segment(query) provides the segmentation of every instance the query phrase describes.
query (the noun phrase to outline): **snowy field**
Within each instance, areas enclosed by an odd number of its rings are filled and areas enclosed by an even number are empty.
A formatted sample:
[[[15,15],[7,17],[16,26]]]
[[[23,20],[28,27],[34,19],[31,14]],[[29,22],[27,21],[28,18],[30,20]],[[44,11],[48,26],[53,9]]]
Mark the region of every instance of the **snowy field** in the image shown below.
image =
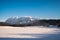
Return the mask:
[[[53,28],[41,27],[36,26],[34,27],[35,26],[23,27],[16,27],[4,26],[0,26],[0,40],[60,40],[60,28]]]

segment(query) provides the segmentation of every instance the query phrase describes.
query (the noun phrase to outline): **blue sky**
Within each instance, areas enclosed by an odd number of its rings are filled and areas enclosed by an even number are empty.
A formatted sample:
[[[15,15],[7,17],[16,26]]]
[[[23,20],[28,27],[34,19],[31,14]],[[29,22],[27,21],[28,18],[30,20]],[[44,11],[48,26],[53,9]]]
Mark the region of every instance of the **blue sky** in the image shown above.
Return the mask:
[[[45,18],[43,19],[48,18],[59,18],[60,20],[60,0],[0,0],[0,21],[3,21],[10,17],[19,16],[19,17],[22,16],[31,16],[37,18]]]

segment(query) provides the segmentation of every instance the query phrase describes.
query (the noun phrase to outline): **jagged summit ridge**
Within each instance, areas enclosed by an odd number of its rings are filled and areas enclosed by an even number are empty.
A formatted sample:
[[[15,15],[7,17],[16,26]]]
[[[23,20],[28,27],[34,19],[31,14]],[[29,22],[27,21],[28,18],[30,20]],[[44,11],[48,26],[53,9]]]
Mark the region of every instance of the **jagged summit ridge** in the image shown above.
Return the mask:
[[[37,19],[30,17],[32,16],[26,16],[22,17],[12,17],[7,19],[6,22],[10,24],[28,24],[33,22]]]

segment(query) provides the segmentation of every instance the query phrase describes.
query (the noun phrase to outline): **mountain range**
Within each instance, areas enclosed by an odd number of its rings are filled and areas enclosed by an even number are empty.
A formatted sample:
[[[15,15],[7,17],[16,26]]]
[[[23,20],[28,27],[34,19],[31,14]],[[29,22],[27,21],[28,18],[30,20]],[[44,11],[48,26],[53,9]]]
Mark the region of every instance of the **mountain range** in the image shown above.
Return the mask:
[[[9,18],[4,22],[0,22],[0,26],[44,26],[55,25],[56,27],[56,25],[60,27],[60,19],[47,19],[49,20],[45,19],[42,19],[34,18],[30,16],[27,16],[23,17],[13,17]]]
[[[38,19],[30,17],[31,16],[26,16],[24,17],[16,17],[8,18],[6,21],[6,23],[13,24],[28,24],[38,21]]]

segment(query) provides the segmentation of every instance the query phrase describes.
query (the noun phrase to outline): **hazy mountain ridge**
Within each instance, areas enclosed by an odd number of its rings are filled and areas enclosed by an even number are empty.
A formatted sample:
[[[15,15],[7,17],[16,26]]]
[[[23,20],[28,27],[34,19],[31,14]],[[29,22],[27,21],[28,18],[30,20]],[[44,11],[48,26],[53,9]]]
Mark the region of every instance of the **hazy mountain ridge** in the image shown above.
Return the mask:
[[[4,22],[0,22],[0,25],[3,26],[44,26],[55,25],[60,26],[60,19],[47,19],[49,20],[45,19],[38,19],[30,17],[13,17],[15,18],[11,17],[13,18],[9,18]]]
[[[8,18],[6,21],[6,23],[13,24],[28,24],[33,22],[37,20],[38,19],[33,18],[28,16],[29,17],[21,17],[17,18],[17,17],[12,18]]]

